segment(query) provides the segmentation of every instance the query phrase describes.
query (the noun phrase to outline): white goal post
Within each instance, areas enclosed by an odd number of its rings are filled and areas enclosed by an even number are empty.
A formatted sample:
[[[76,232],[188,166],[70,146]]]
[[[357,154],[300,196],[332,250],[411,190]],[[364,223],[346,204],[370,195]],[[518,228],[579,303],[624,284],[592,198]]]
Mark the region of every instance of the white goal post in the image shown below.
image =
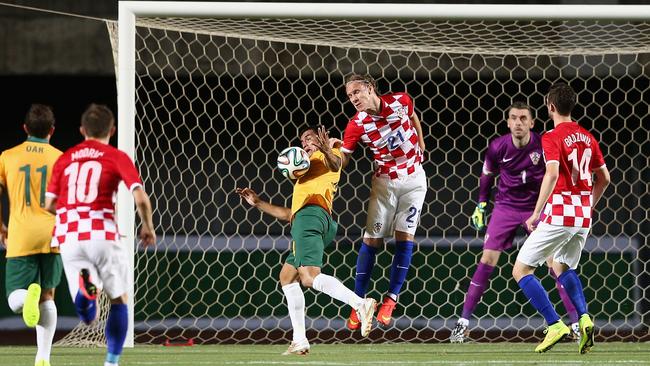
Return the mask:
[[[506,90],[526,98],[543,121],[541,99],[551,80],[568,79],[583,87],[579,102],[588,103],[580,111],[605,135],[609,147],[623,154],[608,161],[629,163],[633,170],[648,145],[647,133],[636,151],[625,146],[647,120],[637,105],[648,105],[647,80],[650,68],[650,5],[494,5],[455,4],[349,4],[120,1],[118,32],[118,147],[135,159],[158,213],[157,232],[165,246],[146,257],[190,255],[202,250],[218,257],[225,251],[254,253],[275,261],[258,266],[277,277],[276,249],[282,253],[283,227],[234,207],[223,195],[234,184],[247,183],[270,189],[263,196],[281,204],[287,196],[287,184],[268,172],[267,176],[240,178],[254,170],[256,162],[209,173],[223,178],[223,184],[210,177],[184,178],[184,171],[206,166],[222,169],[226,162],[210,149],[210,143],[244,144],[242,155],[276,154],[265,147],[278,148],[295,141],[295,131],[269,120],[269,128],[261,125],[269,110],[247,106],[249,101],[285,102],[293,107],[305,107],[300,95],[323,87],[317,107],[326,106],[327,110],[304,110],[304,115],[324,117],[338,134],[346,123],[346,101],[340,90],[340,77],[353,72],[372,73],[384,89],[409,90],[430,126],[430,146],[444,146],[447,151],[431,150],[445,159],[432,158],[428,165],[431,185],[443,192],[430,194],[419,236],[421,246],[435,251],[452,251],[433,264],[424,256],[422,269],[413,268],[408,277],[435,276],[435,266],[442,266],[450,276],[471,276],[475,264],[459,266],[447,262],[452,255],[474,264],[481,239],[462,224],[476,196],[478,167],[487,141],[503,131],[501,114],[513,97]],[[144,291],[153,303],[136,297],[133,285],[129,294],[130,319],[127,346],[134,345],[134,314],[140,308],[169,307],[173,312],[140,321],[143,342],[158,342],[164,339],[197,337],[201,342],[226,341],[219,336],[204,335],[204,328],[226,327],[235,342],[283,339],[287,319],[278,316],[282,303],[240,312],[223,302],[224,314],[185,317],[180,307],[188,306],[195,315],[194,304],[161,304],[156,297],[167,289]],[[608,261],[610,253],[624,253],[612,260],[612,271],[622,260],[635,278],[643,272],[647,283],[647,263],[633,259],[648,239],[648,232],[634,222],[641,203],[628,199],[643,186],[642,177],[623,169],[621,176],[630,194],[610,188],[611,198],[598,225],[586,262]],[[648,284],[633,282],[634,288],[626,292],[629,280],[623,271],[617,281],[600,278],[594,282],[631,297],[620,309],[601,298],[603,313],[609,316],[604,325],[619,339],[638,339],[634,323],[648,319]],[[433,322],[424,307],[406,309],[393,340],[425,340],[437,332],[430,327],[446,327],[456,319],[464,290],[443,294],[443,285],[433,288],[454,310],[441,303],[436,317],[448,319]],[[342,242],[352,243],[343,251],[355,257],[356,229],[365,218],[362,207],[368,191],[355,198],[345,186],[337,199],[342,210],[337,220],[344,231]],[[138,250],[132,196],[123,188],[118,195],[118,224],[126,243],[134,246],[131,267],[135,272]],[[326,320],[338,304],[324,303],[322,313],[306,312],[322,340],[353,341],[358,339],[326,332],[343,323]],[[417,278],[405,293],[415,304],[431,294],[426,278]],[[597,103],[612,109],[627,98],[631,100],[624,110],[640,118],[620,126],[615,112],[598,110]],[[178,198],[178,208],[160,200],[170,185],[196,204],[184,212],[185,198]],[[175,136],[173,144],[164,142],[171,130],[167,123],[191,122],[193,116],[202,121]],[[494,295],[506,313],[513,311],[513,293],[497,288]],[[488,332],[521,325],[497,320],[478,324]],[[369,166],[355,165],[349,179],[364,181]],[[186,141],[196,145],[172,149],[181,156],[163,156],[162,148]],[[349,285],[351,267],[345,263],[332,269]],[[522,323],[527,330],[541,324],[522,308]],[[220,134],[227,126],[248,131],[229,138]],[[255,121],[237,128],[228,113]],[[515,330],[514,337],[501,332],[498,340],[529,339]],[[169,88],[150,98],[138,89],[162,88]],[[206,207],[204,198],[223,199],[221,207]],[[241,292],[228,288],[223,290],[239,305]],[[270,143],[265,136],[276,127],[283,133]],[[140,265],[155,273],[159,258]],[[215,128],[202,120],[213,117],[225,124]],[[251,135],[261,141],[259,146],[249,146],[245,138]],[[165,224],[183,220],[177,233]],[[352,32],[358,29],[378,30],[370,36]],[[495,102],[493,106],[479,92],[482,88]],[[266,329],[265,321],[273,323],[263,335],[252,328]],[[200,282],[210,276],[198,274],[190,280]],[[231,83],[229,89],[214,86],[213,82]],[[187,158],[187,169],[173,174]],[[233,271],[238,278],[257,275]],[[240,152],[223,145],[224,154]],[[281,88],[297,95],[279,96]],[[278,106],[276,113],[295,116]],[[264,232],[255,232],[257,222],[266,228]],[[256,301],[257,291],[250,290],[250,301]],[[156,46],[140,56],[138,49]],[[215,57],[223,57],[223,64],[211,61]],[[194,140],[204,133],[206,143]],[[240,88],[238,101],[231,91]],[[185,220],[196,220],[188,230]],[[473,183],[463,180],[474,173]],[[137,286],[148,286],[146,277]],[[272,286],[260,280],[260,288]],[[216,110],[221,115],[204,117]],[[631,214],[619,212],[623,205]],[[273,83],[279,90],[267,90]],[[147,29],[138,37],[138,28]],[[463,136],[466,127],[472,136]],[[254,76],[259,69],[265,76]]]

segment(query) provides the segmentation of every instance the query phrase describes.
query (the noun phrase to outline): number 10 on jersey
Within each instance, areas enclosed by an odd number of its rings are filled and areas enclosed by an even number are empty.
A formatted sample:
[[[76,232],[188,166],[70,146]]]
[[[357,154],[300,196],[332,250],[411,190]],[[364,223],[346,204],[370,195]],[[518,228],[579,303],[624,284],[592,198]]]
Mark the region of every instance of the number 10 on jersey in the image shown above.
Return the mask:
[[[71,164],[64,170],[64,173],[68,178],[67,204],[84,203],[91,203],[98,197],[98,189],[102,168],[101,163],[91,160],[81,163],[75,162]]]

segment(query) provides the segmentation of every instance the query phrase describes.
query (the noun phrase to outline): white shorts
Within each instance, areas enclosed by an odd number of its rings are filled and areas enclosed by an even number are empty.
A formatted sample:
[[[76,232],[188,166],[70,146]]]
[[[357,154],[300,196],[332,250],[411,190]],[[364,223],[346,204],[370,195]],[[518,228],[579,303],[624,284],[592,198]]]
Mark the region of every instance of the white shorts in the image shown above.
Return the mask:
[[[79,273],[81,269],[86,268],[90,271],[91,281],[96,285],[98,289],[103,289],[110,299],[114,299],[126,293],[128,282],[128,259],[126,255],[126,250],[121,242],[105,241],[85,241],[81,242],[71,241],[67,241],[59,247],[64,267],[66,278],[68,282],[70,293],[74,302],[79,286]]]
[[[537,227],[528,237],[520,249],[516,260],[532,267],[536,267],[546,262],[547,258],[552,255],[554,261],[566,264],[572,269],[576,269],[579,263],[582,251],[590,228],[558,226],[540,222]]]
[[[427,177],[422,167],[418,166],[413,174],[406,176],[401,176],[396,179],[391,179],[385,176],[373,176],[370,196],[367,213],[367,220],[364,238],[384,238],[393,236],[394,231],[406,232],[414,236],[420,220],[421,211],[427,191]]]

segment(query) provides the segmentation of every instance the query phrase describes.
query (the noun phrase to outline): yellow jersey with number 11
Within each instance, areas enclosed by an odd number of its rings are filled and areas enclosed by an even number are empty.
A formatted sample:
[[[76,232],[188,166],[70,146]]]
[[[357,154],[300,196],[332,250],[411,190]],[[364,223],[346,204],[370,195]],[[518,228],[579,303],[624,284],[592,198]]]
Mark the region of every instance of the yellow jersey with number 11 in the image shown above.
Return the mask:
[[[50,245],[55,219],[53,215],[44,209],[46,188],[51,176],[53,165],[62,152],[50,145],[46,139],[28,137],[27,141],[19,145],[4,151],[0,156],[0,184],[8,194],[9,200],[9,215],[8,236],[6,241],[7,251],[6,258],[45,253],[58,252],[58,248],[51,248]]]

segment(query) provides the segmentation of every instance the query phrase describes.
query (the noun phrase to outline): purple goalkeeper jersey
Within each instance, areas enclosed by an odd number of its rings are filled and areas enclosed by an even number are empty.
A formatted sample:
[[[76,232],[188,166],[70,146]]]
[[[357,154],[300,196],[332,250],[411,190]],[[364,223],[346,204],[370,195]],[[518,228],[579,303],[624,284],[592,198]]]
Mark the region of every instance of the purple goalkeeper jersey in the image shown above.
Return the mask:
[[[486,152],[483,168],[482,178],[489,173],[499,176],[495,204],[501,204],[523,210],[534,210],[543,177],[545,173],[545,165],[542,152],[541,135],[531,131],[529,143],[525,147],[519,148],[515,147],[510,133],[492,140]],[[488,202],[492,180],[481,179],[479,202]]]

